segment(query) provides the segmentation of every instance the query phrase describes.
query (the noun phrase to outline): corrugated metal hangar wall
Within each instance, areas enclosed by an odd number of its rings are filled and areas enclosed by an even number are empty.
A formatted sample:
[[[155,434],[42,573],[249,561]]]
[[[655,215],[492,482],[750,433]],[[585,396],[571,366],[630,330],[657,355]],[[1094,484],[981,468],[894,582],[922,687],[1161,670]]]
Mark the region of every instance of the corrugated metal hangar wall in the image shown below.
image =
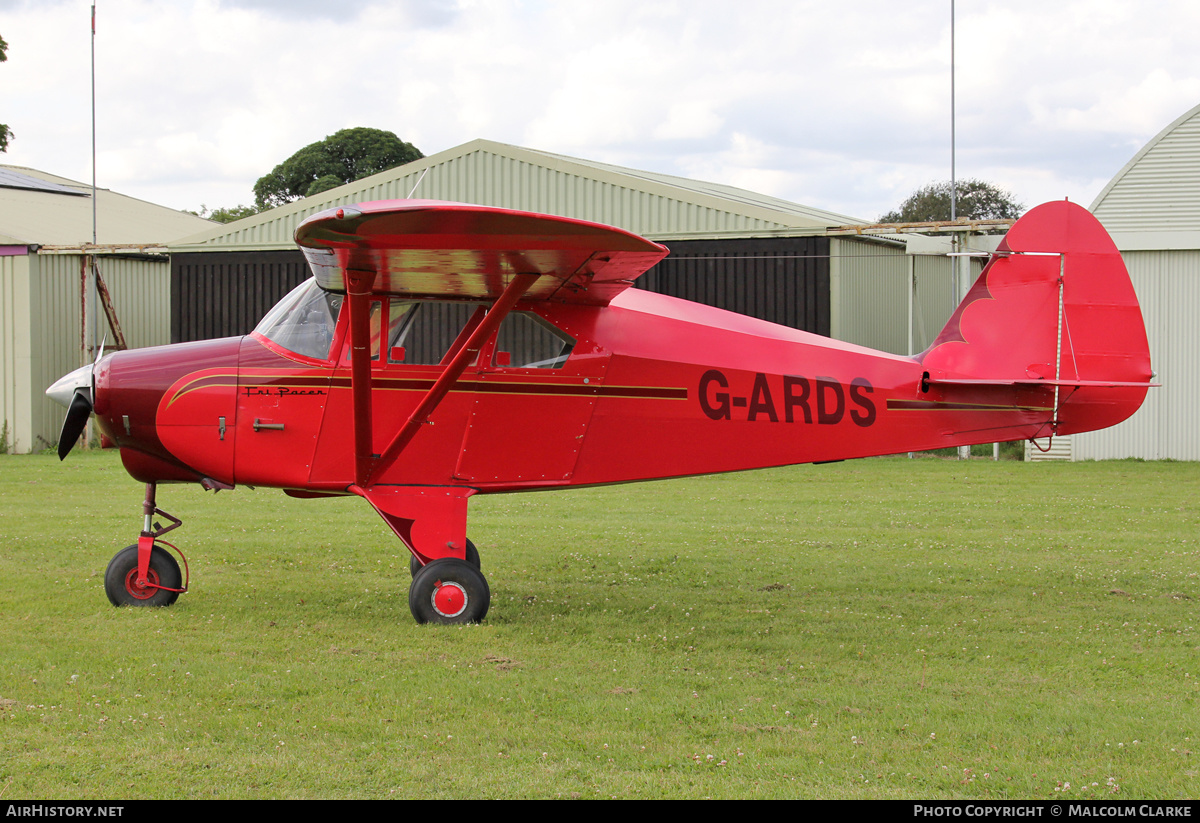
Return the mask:
[[[1126,458],[1200,460],[1200,427],[1194,410],[1200,405],[1200,252],[1200,105],[1172,122],[1135,155],[1093,202],[1091,209],[1111,233],[1128,267],[1146,322],[1152,365],[1162,386],[1151,390],[1142,409],[1127,421],[1111,429],[1072,436],[1071,460]]]
[[[682,241],[669,243],[671,255],[637,281],[637,287],[698,302],[828,336],[830,331],[829,239],[821,237],[796,238],[746,238],[717,241]],[[301,252],[261,251],[249,252],[180,253],[172,255],[171,282],[171,342],[181,342],[245,334],[253,328],[270,307],[292,288],[311,276]]]
[[[6,378],[0,381],[0,420],[7,429],[9,450],[18,454],[53,446],[63,422],[63,409],[46,398],[43,391],[66,372],[81,365],[80,292],[80,271],[91,259],[81,254],[25,254],[0,257],[0,369]],[[162,344],[168,341],[167,317],[161,309],[168,299],[167,261],[163,257],[98,255],[98,261],[131,348]]]
[[[288,251],[249,251],[245,252],[175,253],[171,255],[170,282],[170,341],[175,343],[248,334],[280,298],[312,275],[300,250]]]
[[[829,238],[823,237],[685,240],[669,242],[670,255],[640,278],[635,284],[647,290],[682,298],[826,336],[830,334]]]
[[[1200,249],[1150,250],[1123,250],[1122,254],[1130,273],[1146,322],[1151,354],[1151,363],[1161,387],[1150,389],[1143,407],[1127,421],[1109,429],[1071,436],[1069,456],[1073,460],[1088,460],[1132,458],[1151,459],[1200,460],[1200,427],[1195,410],[1200,402],[1200,269]]]

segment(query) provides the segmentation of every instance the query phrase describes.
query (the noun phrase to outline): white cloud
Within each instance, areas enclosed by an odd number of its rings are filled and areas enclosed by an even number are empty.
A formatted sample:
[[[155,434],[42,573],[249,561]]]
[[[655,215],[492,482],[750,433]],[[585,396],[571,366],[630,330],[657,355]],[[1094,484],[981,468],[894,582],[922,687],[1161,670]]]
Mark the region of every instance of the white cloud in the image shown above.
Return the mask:
[[[107,0],[100,4],[96,45],[101,184],[180,208],[249,202],[254,181],[301,146],[348,126],[387,127],[429,154],[479,137],[736,185],[869,219],[889,209],[926,181],[949,178],[949,18],[943,3],[906,7],[870,0],[847,7],[814,0],[790,3],[743,0],[732,14],[727,3],[608,0],[603,3],[490,0],[366,2],[335,16],[325,3],[260,0],[192,0],[169,4],[138,0]],[[1048,3],[1032,0],[981,0],[957,5],[957,135],[959,176],[993,179],[1027,202],[1067,195],[1086,203],[1142,144],[1200,100],[1200,74],[1187,33],[1200,25],[1200,8],[1177,0],[1150,5],[1124,0]],[[17,136],[3,160],[90,180],[89,6],[85,0],[6,4],[3,27],[10,60],[0,66],[0,114]]]

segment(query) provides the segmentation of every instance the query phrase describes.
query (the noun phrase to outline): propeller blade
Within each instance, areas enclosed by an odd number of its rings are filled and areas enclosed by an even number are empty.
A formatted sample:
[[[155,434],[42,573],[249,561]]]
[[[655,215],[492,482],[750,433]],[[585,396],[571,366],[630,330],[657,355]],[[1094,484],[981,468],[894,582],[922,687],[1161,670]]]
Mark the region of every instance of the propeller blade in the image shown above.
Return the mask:
[[[73,396],[59,437],[58,448],[58,454],[60,461],[65,459],[78,440],[86,425],[93,408],[91,400],[83,390],[77,390]]]

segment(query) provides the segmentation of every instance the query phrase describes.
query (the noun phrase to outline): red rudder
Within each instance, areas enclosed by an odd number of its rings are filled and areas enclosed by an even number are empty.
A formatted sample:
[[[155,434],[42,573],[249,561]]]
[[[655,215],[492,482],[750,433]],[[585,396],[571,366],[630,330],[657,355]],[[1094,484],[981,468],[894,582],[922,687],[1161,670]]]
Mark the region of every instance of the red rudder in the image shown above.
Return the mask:
[[[1127,418],[1141,406],[1151,375],[1148,344],[1140,307],[1119,251],[1100,223],[1084,208],[1066,201],[1057,201],[1034,208],[1013,225],[994,256],[930,349],[919,357],[934,383],[1057,387],[1055,419],[1040,434],[1065,434],[1108,427]]]

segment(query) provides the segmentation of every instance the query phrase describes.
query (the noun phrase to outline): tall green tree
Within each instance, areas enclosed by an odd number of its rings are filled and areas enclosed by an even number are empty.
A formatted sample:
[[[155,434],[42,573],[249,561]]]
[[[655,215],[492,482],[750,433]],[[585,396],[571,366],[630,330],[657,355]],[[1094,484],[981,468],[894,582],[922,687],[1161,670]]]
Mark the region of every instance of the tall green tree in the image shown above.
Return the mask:
[[[992,184],[975,179],[958,180],[954,188],[956,192],[955,217],[969,219],[1016,219],[1024,210],[1024,205],[1016,201],[1012,194]],[[911,195],[895,210],[880,216],[879,223],[901,223],[947,221],[951,219],[951,181],[942,181],[929,184],[919,189]]]
[[[417,148],[388,131],[362,127],[343,130],[301,149],[258,180],[254,187],[257,206],[261,209],[275,207],[425,157]]]
[[[0,152],[6,152],[9,141],[13,136],[12,132],[6,124],[0,124]],[[7,49],[8,45],[4,39],[0,36],[0,62],[7,61]]]

